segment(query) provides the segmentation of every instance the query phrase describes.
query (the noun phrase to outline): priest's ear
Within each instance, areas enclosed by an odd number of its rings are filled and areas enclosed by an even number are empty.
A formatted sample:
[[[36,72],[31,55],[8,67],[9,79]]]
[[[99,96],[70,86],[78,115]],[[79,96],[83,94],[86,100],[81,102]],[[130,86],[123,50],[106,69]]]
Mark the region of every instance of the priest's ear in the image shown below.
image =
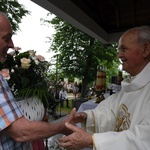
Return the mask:
[[[146,42],[144,45],[143,50],[143,57],[148,58],[150,59],[150,42]]]

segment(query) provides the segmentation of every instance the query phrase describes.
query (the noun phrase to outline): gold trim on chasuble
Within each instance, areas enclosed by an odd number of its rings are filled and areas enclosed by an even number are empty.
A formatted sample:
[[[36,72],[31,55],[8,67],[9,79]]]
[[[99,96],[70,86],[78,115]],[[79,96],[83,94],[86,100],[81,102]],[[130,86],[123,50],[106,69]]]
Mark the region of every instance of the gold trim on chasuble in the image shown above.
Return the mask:
[[[116,123],[115,127],[115,131],[119,132],[125,130],[127,130],[130,126],[131,121],[130,120],[130,113],[128,112],[128,108],[123,104],[121,104],[118,110],[117,115]]]

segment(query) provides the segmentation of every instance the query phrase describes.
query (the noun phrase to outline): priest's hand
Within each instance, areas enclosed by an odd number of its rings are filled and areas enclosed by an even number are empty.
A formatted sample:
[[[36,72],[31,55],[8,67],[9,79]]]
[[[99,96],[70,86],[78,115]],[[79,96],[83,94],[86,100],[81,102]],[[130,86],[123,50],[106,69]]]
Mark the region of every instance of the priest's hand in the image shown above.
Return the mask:
[[[66,122],[66,127],[71,130],[72,130],[73,133],[68,136],[64,136],[64,137],[58,139],[59,142],[58,143],[59,146],[72,150],[77,150],[87,147],[92,147],[93,145],[92,135],[86,132],[82,129],[74,125],[67,123]]]

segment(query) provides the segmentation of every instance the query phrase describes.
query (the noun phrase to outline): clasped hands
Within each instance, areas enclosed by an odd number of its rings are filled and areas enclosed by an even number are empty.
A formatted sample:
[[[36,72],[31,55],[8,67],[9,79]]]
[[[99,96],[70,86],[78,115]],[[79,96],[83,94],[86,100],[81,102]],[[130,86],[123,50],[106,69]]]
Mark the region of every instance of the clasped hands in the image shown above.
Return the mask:
[[[78,150],[82,148],[88,147],[92,147],[93,146],[92,135],[88,133],[82,129],[76,126],[75,124],[81,122],[86,122],[87,115],[85,115],[87,114],[83,112],[79,113],[76,113],[76,109],[74,108],[73,108],[69,116],[64,120],[66,128],[65,130],[65,134],[67,134],[67,136],[64,136],[58,139],[58,143],[57,144],[62,147],[65,148],[72,150]]]

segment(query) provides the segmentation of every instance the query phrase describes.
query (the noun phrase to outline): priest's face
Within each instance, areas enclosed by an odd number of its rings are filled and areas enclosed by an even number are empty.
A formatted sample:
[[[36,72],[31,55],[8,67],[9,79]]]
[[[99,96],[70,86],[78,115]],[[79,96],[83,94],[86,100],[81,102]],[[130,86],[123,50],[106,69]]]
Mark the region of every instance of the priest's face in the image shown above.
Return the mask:
[[[143,48],[143,44],[141,44],[138,42],[137,35],[137,30],[134,29],[124,33],[121,38],[120,38],[118,47],[119,51],[118,56],[120,59],[122,63],[122,69],[127,72],[130,73],[131,76],[135,76],[136,75],[144,68],[145,64],[144,65]]]

